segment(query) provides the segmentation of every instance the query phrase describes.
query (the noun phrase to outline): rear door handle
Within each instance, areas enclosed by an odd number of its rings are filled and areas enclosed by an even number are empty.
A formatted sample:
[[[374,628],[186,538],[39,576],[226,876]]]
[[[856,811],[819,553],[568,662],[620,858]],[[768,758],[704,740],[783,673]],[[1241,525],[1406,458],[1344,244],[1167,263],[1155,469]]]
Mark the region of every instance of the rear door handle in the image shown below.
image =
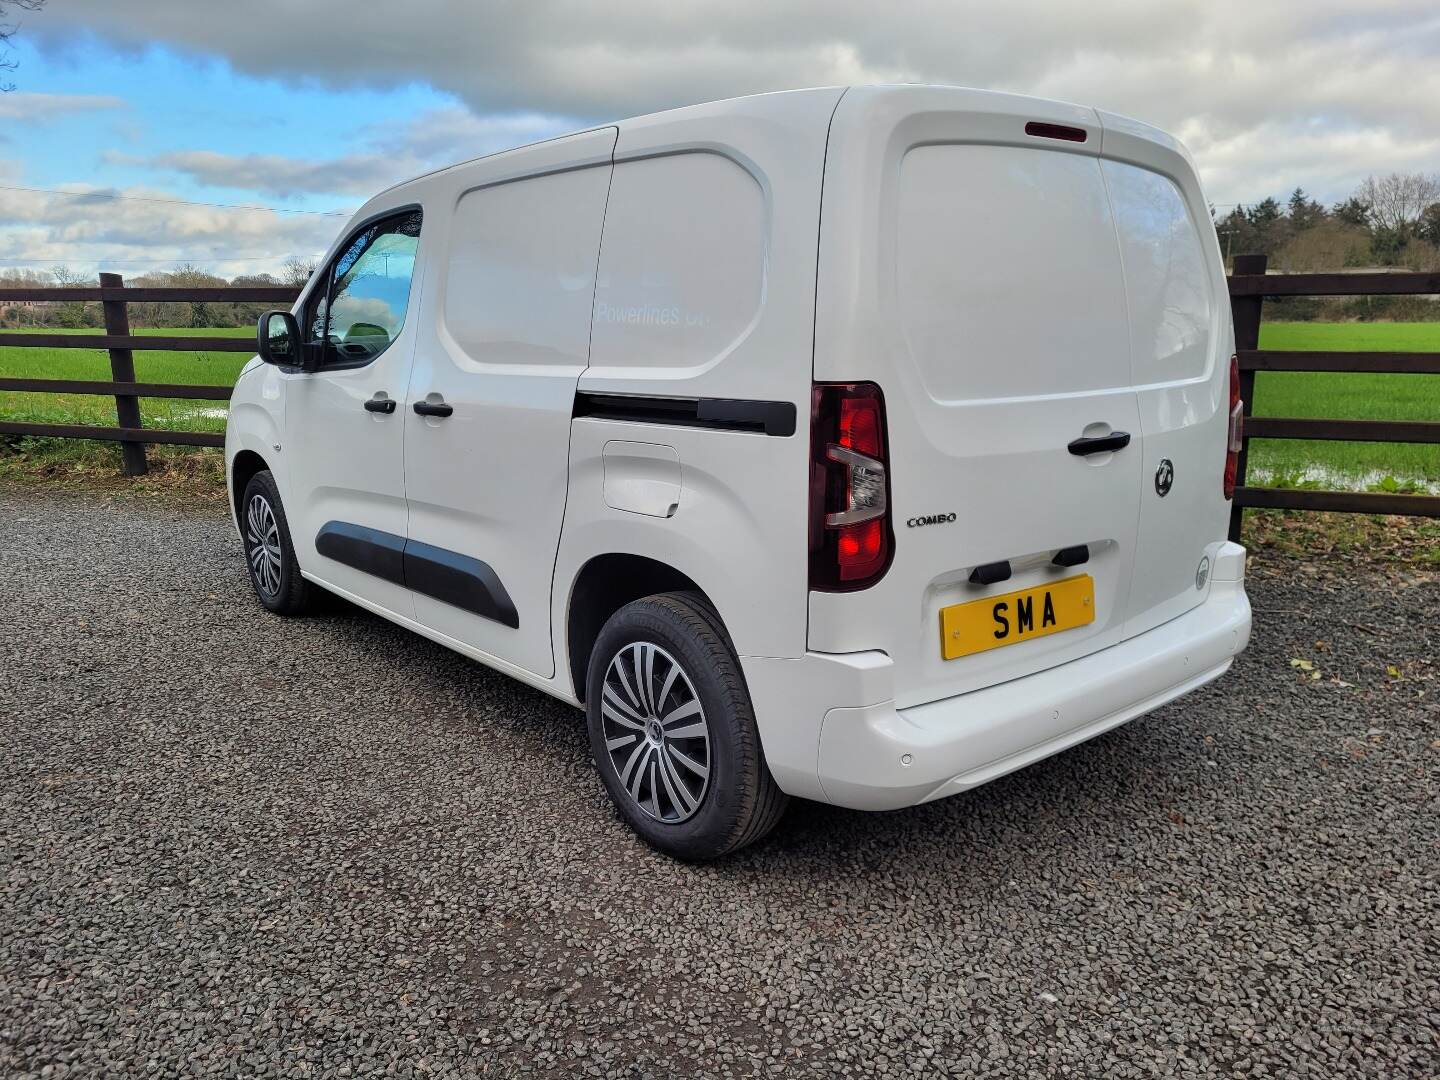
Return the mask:
[[[1072,441],[1068,445],[1068,450],[1072,455],[1083,456],[1112,451],[1117,451],[1127,446],[1131,439],[1131,434],[1121,431],[1116,431],[1104,436],[1086,438],[1082,437]]]
[[[395,412],[397,405],[395,400],[378,394],[364,402],[364,408],[368,411],[376,413],[391,414]]]
[[[442,418],[451,416],[454,410],[452,406],[442,401],[438,402],[431,402],[423,400],[418,400],[413,403],[413,411],[418,415]]]

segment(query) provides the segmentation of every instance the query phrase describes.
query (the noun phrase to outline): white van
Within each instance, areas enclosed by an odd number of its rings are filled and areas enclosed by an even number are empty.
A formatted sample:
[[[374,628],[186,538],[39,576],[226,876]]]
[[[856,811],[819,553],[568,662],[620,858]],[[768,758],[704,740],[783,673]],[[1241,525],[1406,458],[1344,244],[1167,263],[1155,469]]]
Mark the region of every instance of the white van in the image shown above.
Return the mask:
[[[393,187],[361,208],[291,312],[268,312],[232,400],[225,450],[233,505],[259,601],[280,615],[301,612],[317,585],[587,711],[594,760],[619,812],[654,847],[684,858],[715,858],[765,835],[793,796],[870,810],[900,808],[965,791],[1132,719],[1223,674],[1249,638],[1243,547],[1225,541],[1241,411],[1223,266],[1193,165],[1178,142],[1151,127],[1087,107],[964,89],[909,86],[818,89],[750,97],[656,114],[463,163]]]

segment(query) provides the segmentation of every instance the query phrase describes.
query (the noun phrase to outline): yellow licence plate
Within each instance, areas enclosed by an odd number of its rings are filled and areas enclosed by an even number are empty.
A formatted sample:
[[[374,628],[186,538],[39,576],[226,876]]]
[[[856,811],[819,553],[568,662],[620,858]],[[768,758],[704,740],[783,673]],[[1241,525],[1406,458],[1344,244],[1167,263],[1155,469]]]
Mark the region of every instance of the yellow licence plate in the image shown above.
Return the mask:
[[[942,657],[947,660],[1029,640],[1089,624],[1095,619],[1094,584],[1091,576],[1083,574],[1052,583],[941,608]]]

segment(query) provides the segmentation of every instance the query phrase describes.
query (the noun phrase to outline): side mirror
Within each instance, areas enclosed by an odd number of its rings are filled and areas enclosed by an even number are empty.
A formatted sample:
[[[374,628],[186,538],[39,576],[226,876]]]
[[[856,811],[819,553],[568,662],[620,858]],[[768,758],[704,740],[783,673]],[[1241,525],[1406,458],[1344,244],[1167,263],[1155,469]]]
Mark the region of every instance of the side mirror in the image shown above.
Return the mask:
[[[257,353],[263,362],[284,366],[303,366],[300,335],[297,320],[288,310],[269,310],[260,316],[257,325]]]

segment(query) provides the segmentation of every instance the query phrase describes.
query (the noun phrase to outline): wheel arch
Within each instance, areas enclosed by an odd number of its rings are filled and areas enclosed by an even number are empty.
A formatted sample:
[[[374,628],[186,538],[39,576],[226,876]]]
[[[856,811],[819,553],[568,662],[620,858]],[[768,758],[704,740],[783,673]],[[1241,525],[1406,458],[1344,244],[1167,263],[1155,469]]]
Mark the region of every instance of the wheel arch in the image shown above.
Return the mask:
[[[586,678],[591,653],[602,628],[614,613],[627,604],[644,597],[666,592],[685,591],[697,593],[714,610],[714,603],[701,587],[685,573],[657,559],[629,553],[612,552],[591,557],[579,570],[570,591],[566,622],[566,645],[568,664],[576,699],[583,705],[586,697]]]
[[[259,453],[248,449],[243,449],[236,453],[230,467],[231,479],[231,508],[238,529],[241,521],[241,504],[246,486],[256,473],[270,469],[269,465]]]

